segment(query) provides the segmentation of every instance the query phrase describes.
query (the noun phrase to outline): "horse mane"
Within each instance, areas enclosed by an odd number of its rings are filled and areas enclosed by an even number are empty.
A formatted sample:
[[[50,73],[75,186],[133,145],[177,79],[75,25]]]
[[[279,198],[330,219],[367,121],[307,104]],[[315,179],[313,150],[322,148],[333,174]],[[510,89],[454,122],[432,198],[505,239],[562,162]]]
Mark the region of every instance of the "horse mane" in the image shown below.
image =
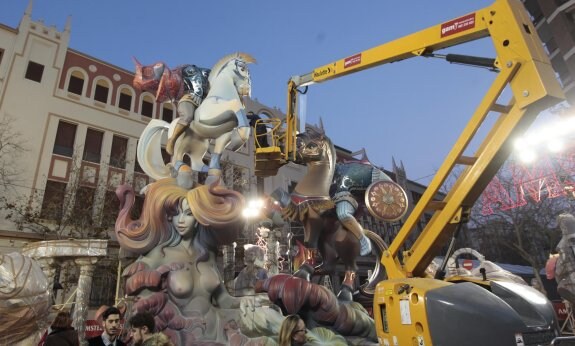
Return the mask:
[[[332,176],[332,180],[335,172],[335,168],[337,159],[336,155],[336,151],[335,147],[333,143],[329,137],[324,135],[323,138],[326,143],[326,145],[329,149],[328,155],[330,160],[330,172]]]
[[[220,59],[212,68],[208,79],[211,84],[213,77],[214,79],[228,62],[234,59],[239,59],[247,63],[254,63],[257,61],[252,56],[246,53],[237,52],[232,54],[227,55]]]

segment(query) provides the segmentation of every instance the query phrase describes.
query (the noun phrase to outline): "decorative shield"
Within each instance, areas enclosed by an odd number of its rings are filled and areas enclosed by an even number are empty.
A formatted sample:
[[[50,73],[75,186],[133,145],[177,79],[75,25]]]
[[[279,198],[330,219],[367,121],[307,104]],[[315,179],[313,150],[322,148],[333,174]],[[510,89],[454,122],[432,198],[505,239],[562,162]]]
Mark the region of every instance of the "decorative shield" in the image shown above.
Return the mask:
[[[381,180],[370,184],[365,193],[365,203],[371,215],[378,219],[388,222],[396,221],[403,217],[407,211],[408,206],[408,202],[406,193],[401,186],[394,182]]]

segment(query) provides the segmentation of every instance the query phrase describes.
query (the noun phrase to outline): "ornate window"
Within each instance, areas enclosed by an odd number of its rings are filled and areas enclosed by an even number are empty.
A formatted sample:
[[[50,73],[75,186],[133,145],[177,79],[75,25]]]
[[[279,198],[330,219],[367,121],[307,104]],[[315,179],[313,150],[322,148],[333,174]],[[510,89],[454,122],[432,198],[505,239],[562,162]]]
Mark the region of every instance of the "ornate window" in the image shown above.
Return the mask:
[[[62,182],[53,181],[49,180],[46,185],[43,198],[42,205],[41,213],[40,214],[41,218],[51,220],[56,220],[62,217],[63,206],[66,193],[66,188],[67,184]]]
[[[84,75],[79,71],[74,71],[70,76],[69,80],[68,81],[68,87],[67,91],[74,94],[81,95],[83,94],[84,82]]]
[[[164,104],[164,105],[162,109],[162,119],[167,122],[170,123],[171,123],[174,117],[174,111],[172,106],[168,104]]]
[[[125,169],[126,165],[126,155],[128,143],[128,138],[121,137],[114,135],[112,143],[110,158],[110,166],[118,168]]]
[[[103,137],[104,133],[90,128],[87,131],[85,143],[84,145],[83,160],[86,161],[97,163],[99,164],[101,159],[101,152]]]
[[[152,97],[148,95],[145,95],[142,101],[141,112],[142,115],[145,116],[152,118],[153,116],[154,105],[153,102]]]
[[[94,100],[104,103],[108,103],[109,92],[109,88],[108,84],[105,80],[101,79],[99,79],[95,87],[94,94]]]
[[[127,88],[123,88],[120,93],[119,97],[118,106],[119,108],[127,111],[131,111],[132,105],[132,92]]]

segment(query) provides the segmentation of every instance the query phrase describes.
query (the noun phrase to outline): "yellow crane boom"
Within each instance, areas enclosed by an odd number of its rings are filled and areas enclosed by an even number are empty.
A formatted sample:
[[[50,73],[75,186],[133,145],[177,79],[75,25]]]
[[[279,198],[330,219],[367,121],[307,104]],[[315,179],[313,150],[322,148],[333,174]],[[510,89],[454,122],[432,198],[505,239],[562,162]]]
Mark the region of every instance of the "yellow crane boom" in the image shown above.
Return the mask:
[[[382,260],[390,278],[421,276],[436,252],[451,235],[465,207],[471,206],[510,153],[509,140],[527,129],[538,113],[563,99],[563,94],[542,44],[523,5],[518,0],[497,0],[490,6],[316,68],[311,72],[290,78],[288,85],[285,133],[279,138],[284,147],[260,149],[260,153],[274,152],[278,161],[277,167],[295,159],[295,138],[298,126],[297,105],[299,88],[323,82],[384,64],[431,54],[441,49],[488,37],[492,40],[496,53],[492,67],[500,72],[420,200],[417,204]],[[490,111],[501,115],[472,157],[467,157],[463,155]],[[398,254],[424,212],[435,211],[434,216],[410,250],[405,253],[403,264],[399,262]],[[439,202],[433,200],[446,179],[457,164],[468,166],[444,200]],[[512,90],[513,100],[507,104],[497,104],[501,92],[508,87]],[[479,61],[470,57],[455,57],[460,61],[486,65],[486,59]],[[258,160],[268,165],[270,160]]]
[[[389,278],[380,282],[376,289],[373,308],[380,345],[530,345],[548,343],[557,336],[556,318],[549,302],[543,297],[541,301],[530,299],[537,295],[518,287],[486,281],[481,282],[488,290],[471,283],[454,284],[444,281],[426,278],[425,269],[451,237],[476,200],[510,154],[512,139],[522,134],[533,121],[539,112],[562,100],[564,96],[543,46],[525,9],[519,0],[496,0],[490,6],[319,67],[308,73],[290,78],[288,85],[286,119],[273,125],[278,133],[272,134],[274,144],[270,147],[256,149],[256,174],[274,175],[280,166],[295,159],[298,122],[297,109],[299,88],[323,82],[384,64],[432,54],[439,50],[483,38],[491,38],[497,56],[493,60],[453,55],[446,57],[460,62],[490,67],[500,71],[417,204],[381,259]],[[486,132],[472,156],[464,156],[469,145],[475,138],[489,113],[497,114],[497,119]],[[456,166],[466,167],[441,202],[434,199]],[[400,254],[424,213],[432,212],[433,216],[408,250]],[[511,100],[501,105],[500,96],[505,89],[511,89]],[[457,332],[450,333],[450,324],[459,326]]]

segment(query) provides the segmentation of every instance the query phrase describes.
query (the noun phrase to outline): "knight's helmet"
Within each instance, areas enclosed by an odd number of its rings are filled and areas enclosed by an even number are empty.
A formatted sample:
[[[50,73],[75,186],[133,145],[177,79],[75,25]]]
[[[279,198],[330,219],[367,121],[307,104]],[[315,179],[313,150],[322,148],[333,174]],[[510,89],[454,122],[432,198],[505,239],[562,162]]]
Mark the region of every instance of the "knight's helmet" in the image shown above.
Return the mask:
[[[211,70],[207,68],[202,68],[195,65],[184,65],[181,70],[184,81],[185,89],[188,92],[194,93],[202,99],[206,96],[209,89],[209,83],[208,81]]]

